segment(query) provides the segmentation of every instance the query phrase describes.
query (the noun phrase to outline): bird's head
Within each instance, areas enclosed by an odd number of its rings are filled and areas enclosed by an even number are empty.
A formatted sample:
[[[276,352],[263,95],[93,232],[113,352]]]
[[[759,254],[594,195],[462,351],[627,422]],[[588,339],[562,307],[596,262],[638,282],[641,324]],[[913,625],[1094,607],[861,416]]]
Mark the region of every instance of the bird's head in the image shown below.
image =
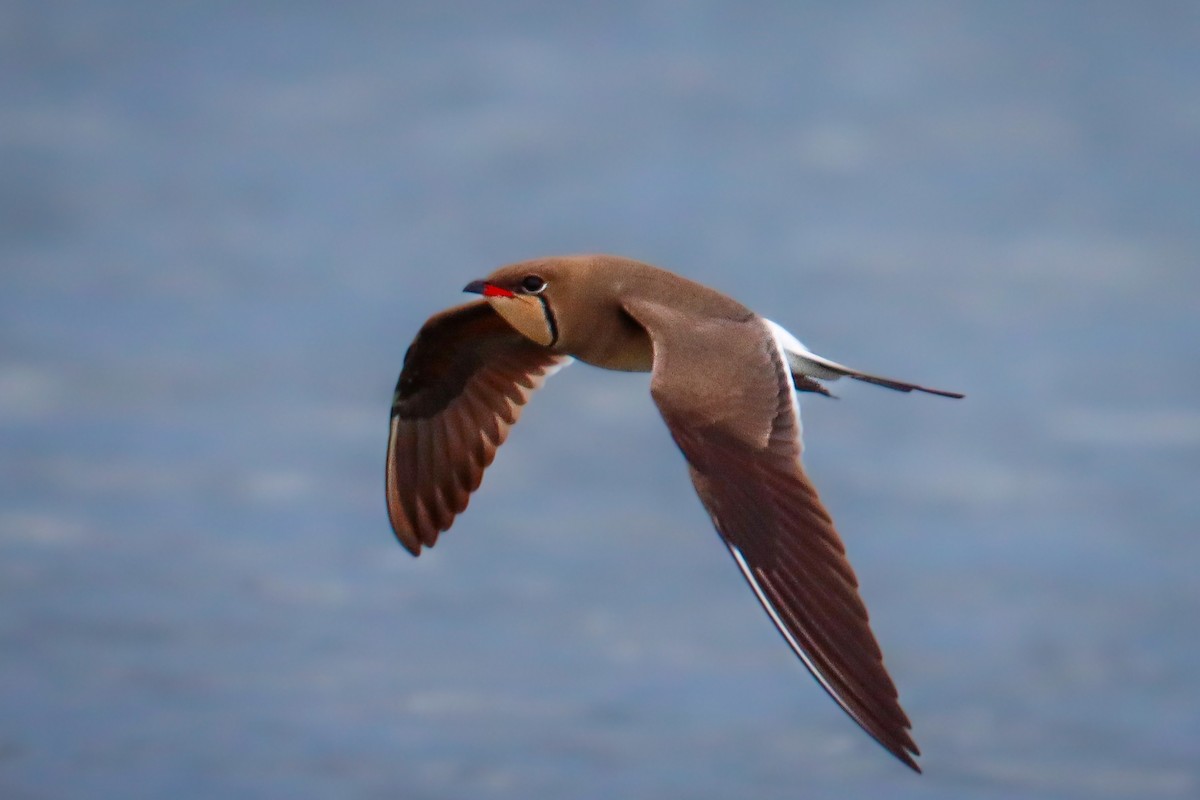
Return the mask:
[[[568,294],[565,280],[569,267],[565,259],[546,259],[539,261],[525,262],[500,268],[484,279],[473,281],[464,287],[464,291],[481,294],[501,316],[516,330],[534,342],[552,348],[559,342],[561,332],[557,313]]]

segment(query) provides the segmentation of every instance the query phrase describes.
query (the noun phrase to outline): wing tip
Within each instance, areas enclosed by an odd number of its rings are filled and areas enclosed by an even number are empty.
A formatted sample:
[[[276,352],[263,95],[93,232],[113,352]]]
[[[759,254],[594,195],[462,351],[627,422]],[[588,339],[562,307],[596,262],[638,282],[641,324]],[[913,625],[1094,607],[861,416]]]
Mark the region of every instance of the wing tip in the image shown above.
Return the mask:
[[[433,547],[440,531],[435,528],[422,530],[422,521],[416,509],[407,510],[399,501],[389,487],[387,494],[387,507],[389,523],[395,539],[411,556],[416,557],[421,555],[422,547]]]
[[[911,735],[911,728],[907,725],[891,731],[874,730],[866,725],[854,714],[848,714],[861,729],[865,732],[878,744],[900,762],[918,774],[924,774],[921,766],[917,763],[916,758],[921,756],[921,752]]]
[[[898,700],[894,699],[893,707],[900,715],[889,724],[881,721],[877,714],[863,714],[865,709],[858,707],[841,691],[831,683],[824,670],[818,666],[784,621],[771,598],[766,593],[738,547],[726,538],[724,542],[747,582],[779,632],[816,681],[858,727],[884,749],[916,773],[923,774],[922,769],[915,759],[921,753],[910,733],[911,725]],[[880,665],[886,677],[886,670],[880,660]]]
[[[919,775],[924,774],[921,766],[916,762],[915,757],[920,755],[919,751],[914,748],[912,751],[906,750],[892,750],[893,755],[914,772]]]
[[[414,532],[402,526],[398,526],[393,518],[391,521],[392,532],[396,540],[408,553],[414,557],[418,557],[421,555],[423,542]]]
[[[881,726],[877,718],[873,720],[866,720],[839,695],[835,693],[818,676],[818,681],[858,727],[880,746],[903,764],[918,774],[923,774],[923,770],[916,760],[922,754],[911,735],[911,726],[907,723],[901,726]],[[894,706],[907,719],[898,703]]]
[[[911,724],[907,722],[907,717],[897,702],[896,707],[904,717],[905,723],[898,727],[880,728],[875,725],[868,725],[854,713],[849,713],[850,717],[877,743],[902,763],[918,774],[923,774],[923,770],[916,760],[922,754],[911,734]],[[841,701],[835,696],[836,700],[842,705]]]
[[[415,558],[420,556],[422,552],[421,544],[418,542],[410,542],[398,536],[397,535],[397,540],[404,549],[408,553]]]

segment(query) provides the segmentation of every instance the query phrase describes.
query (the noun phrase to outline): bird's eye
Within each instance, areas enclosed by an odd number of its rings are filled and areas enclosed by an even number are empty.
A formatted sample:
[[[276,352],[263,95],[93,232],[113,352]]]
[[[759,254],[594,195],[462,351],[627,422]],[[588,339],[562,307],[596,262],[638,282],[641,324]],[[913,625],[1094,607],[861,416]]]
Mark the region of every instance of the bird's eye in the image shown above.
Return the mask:
[[[526,275],[521,282],[521,288],[526,292],[532,294],[537,294],[543,291],[546,286],[546,281],[538,275]]]

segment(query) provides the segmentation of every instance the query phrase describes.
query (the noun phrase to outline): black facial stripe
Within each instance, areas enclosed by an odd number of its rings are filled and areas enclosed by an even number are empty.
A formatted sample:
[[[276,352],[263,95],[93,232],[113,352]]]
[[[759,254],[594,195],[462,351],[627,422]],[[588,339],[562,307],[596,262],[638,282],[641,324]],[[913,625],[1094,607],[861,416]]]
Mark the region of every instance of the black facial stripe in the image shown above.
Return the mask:
[[[559,335],[559,331],[555,315],[547,299],[542,295],[538,295],[538,298],[541,302],[551,335],[551,340],[548,346],[553,347],[557,342]]]

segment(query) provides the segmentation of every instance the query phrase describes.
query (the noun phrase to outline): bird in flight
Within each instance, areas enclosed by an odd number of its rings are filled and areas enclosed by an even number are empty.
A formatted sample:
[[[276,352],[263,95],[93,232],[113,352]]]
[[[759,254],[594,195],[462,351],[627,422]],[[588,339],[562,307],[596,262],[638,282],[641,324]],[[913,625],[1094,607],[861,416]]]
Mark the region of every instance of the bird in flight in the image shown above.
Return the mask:
[[[393,399],[386,463],[386,499],[391,525],[400,543],[414,556],[433,544],[463,510],[529,397],[545,378],[575,359],[610,370],[651,372],[650,393],[686,461],[694,487],[740,571],[783,638],[832,698],[864,730],[903,763],[920,773],[911,727],[883,661],[841,539],[801,464],[802,431],[797,392],[829,393],[821,382],[847,377],[903,392],[918,391],[955,399],[964,395],[863,373],[813,353],[787,331],[720,292],[648,264],[607,254],[538,259],[506,266],[464,288],[484,298],[437,313],[424,324],[406,354]]]

